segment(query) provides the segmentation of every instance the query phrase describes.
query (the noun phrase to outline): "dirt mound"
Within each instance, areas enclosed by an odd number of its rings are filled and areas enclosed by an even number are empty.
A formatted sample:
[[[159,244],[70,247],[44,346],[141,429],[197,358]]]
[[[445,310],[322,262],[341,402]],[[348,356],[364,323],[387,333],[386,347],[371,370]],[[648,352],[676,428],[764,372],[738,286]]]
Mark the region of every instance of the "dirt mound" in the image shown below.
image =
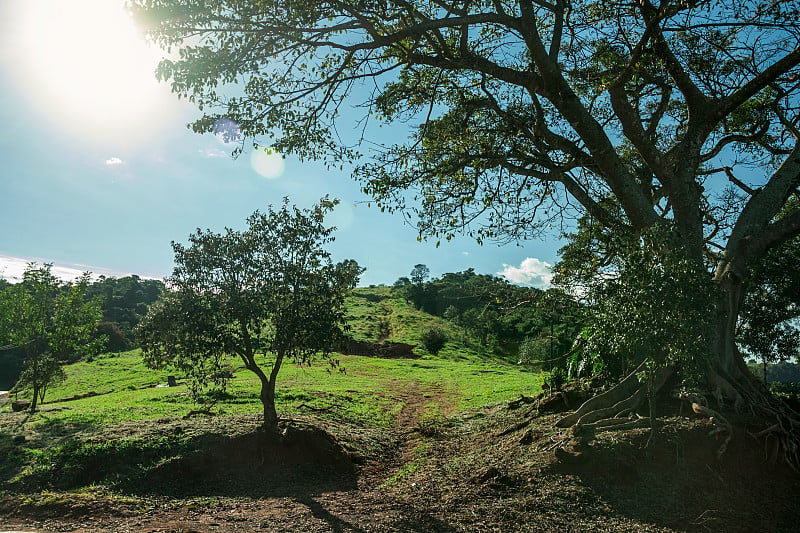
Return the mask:
[[[241,487],[265,484],[274,488],[280,485],[315,485],[329,489],[333,486],[339,489],[351,488],[356,482],[356,468],[353,455],[347,451],[324,429],[310,425],[284,424],[280,435],[270,435],[260,430],[251,433],[223,438],[207,443],[192,453],[169,459],[150,471],[147,477],[148,485],[158,492],[162,488],[193,493],[201,485],[205,491],[228,491],[230,483],[238,483]]]
[[[399,358],[416,359],[420,357],[413,352],[414,345],[403,343],[389,342],[377,343],[349,340],[343,349],[343,353],[350,355],[355,355],[388,358]]]
[[[372,428],[309,417],[289,421],[281,438],[272,439],[252,430],[254,419],[238,417],[171,421],[143,427],[153,439],[159,434],[191,434],[192,452],[169,456],[138,487],[93,485],[90,492],[8,494],[0,500],[0,517],[50,530],[131,531],[417,531],[604,531],[658,532],[679,531],[796,531],[796,517],[800,511],[800,476],[766,466],[763,446],[740,427],[722,456],[718,456],[721,434],[711,434],[714,424],[693,414],[658,417],[664,423],[654,446],[647,448],[649,430],[639,429],[599,434],[590,442],[577,441],[570,430],[554,427],[559,414],[537,415],[538,400],[532,398],[461,413],[444,409],[442,418],[426,419],[422,407],[429,401],[446,402],[445,391],[404,386],[397,428]],[[231,433],[206,438],[223,424]]]

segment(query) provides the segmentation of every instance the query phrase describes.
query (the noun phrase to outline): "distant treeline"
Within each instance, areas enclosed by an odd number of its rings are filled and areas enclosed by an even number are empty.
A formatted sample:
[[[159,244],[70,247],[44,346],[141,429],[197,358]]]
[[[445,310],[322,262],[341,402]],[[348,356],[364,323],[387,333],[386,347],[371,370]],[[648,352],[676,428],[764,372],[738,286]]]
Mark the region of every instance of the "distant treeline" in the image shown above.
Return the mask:
[[[429,269],[424,265],[420,264],[415,266],[408,277],[401,277],[394,284],[394,289],[420,310],[446,319],[456,324],[468,332],[476,342],[500,355],[517,356],[523,343],[527,346],[526,357],[542,361],[567,352],[581,329],[581,308],[575,301],[556,291],[514,285],[502,278],[490,275],[478,274],[471,268],[462,272],[445,274],[435,279],[429,279]]]
[[[86,295],[87,300],[101,296],[103,318],[97,327],[96,336],[106,335],[108,339],[106,351],[122,351],[137,347],[132,331],[151,306],[160,296],[165,284],[159,280],[143,279],[136,275],[118,278],[102,276],[90,285]],[[22,370],[24,356],[23,349],[0,346],[0,390],[9,390],[17,380]],[[4,280],[0,280],[0,291],[9,283]]]
[[[164,288],[163,281],[152,279],[143,279],[136,275],[117,278],[100,276],[99,280],[91,284],[88,291],[87,298],[102,296],[103,321],[98,326],[99,333],[109,335],[108,351],[122,351],[135,347],[135,342],[133,330],[147,312],[151,304],[158,300]]]

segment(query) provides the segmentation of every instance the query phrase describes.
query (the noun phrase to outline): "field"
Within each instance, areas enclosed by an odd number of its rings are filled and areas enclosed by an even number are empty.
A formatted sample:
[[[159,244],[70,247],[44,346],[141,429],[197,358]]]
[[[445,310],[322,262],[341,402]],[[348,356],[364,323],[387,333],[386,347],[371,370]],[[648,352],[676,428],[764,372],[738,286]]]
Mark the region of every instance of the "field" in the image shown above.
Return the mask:
[[[310,366],[287,365],[281,372],[277,402],[284,434],[277,442],[256,431],[261,419],[256,378],[232,361],[233,375],[227,392],[194,404],[180,375],[177,387],[165,387],[168,372],[145,369],[138,351],[105,355],[67,367],[67,380],[48,392],[48,399],[38,414],[12,413],[8,403],[0,408],[0,527],[58,531],[336,531],[796,531],[800,484],[795,474],[764,466],[762,451],[744,433],[736,437],[725,456],[716,458],[717,443],[707,420],[681,415],[678,406],[664,406],[665,429],[655,450],[645,451],[646,430],[607,434],[579,453],[558,456],[572,440],[568,431],[553,428],[554,414],[538,409],[544,374],[480,354],[460,331],[391,297],[387,288],[357,290],[350,302],[354,338],[367,342],[391,341],[419,345],[419,331],[432,323],[448,329],[451,340],[436,358],[417,346],[414,357],[389,359],[338,354],[336,369],[322,361]]]

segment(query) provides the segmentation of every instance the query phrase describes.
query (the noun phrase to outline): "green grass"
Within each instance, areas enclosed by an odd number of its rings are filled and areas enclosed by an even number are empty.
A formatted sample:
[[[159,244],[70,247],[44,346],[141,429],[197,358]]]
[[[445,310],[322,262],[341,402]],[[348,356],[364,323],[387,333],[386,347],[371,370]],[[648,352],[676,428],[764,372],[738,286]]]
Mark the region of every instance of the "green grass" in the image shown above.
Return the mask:
[[[482,361],[487,359],[486,354],[472,342],[467,332],[458,326],[444,319],[430,315],[417,309],[403,298],[396,295],[391,287],[356,288],[347,299],[349,324],[351,328],[350,335],[356,340],[367,342],[395,342],[415,345],[414,353],[421,356],[430,356],[422,345],[421,338],[423,332],[428,328],[435,326],[445,331],[448,337],[448,341],[443,349],[437,354],[437,358],[459,361]]]
[[[416,360],[388,359],[354,356],[337,356],[344,371],[334,370],[323,360],[309,367],[285,364],[279,377],[276,399],[278,411],[285,415],[317,413],[355,423],[389,428],[395,421],[402,391],[413,385],[424,390],[436,389],[446,396],[458,411],[509,400],[522,394],[533,394],[541,389],[541,374],[526,372],[517,367],[497,362],[457,361],[430,357]],[[139,350],[100,357],[90,363],[81,362],[65,368],[67,380],[49,390],[46,401],[30,423],[54,435],[67,434],[76,428],[182,416],[198,406],[193,401],[180,375],[178,388],[154,387],[165,382],[168,372],[147,370],[142,364]],[[229,383],[226,395],[211,406],[213,411],[227,414],[244,414],[261,413],[258,377],[234,363],[235,376]],[[97,396],[71,401],[58,401],[89,392],[99,392]]]
[[[321,360],[308,367],[285,363],[279,376],[276,402],[279,413],[290,414],[314,412],[356,423],[385,427],[393,424],[398,411],[399,391],[410,384],[423,389],[435,389],[444,394],[457,410],[472,409],[540,391],[542,375],[487,357],[458,339],[464,337],[463,332],[448,322],[415,309],[403,299],[395,297],[390,287],[357,288],[347,300],[352,333],[356,339],[378,342],[382,336],[387,340],[418,345],[421,331],[434,324],[446,330],[451,339],[435,358],[418,346],[415,350],[422,358],[413,360],[334,355],[344,372],[340,371]],[[40,425],[91,426],[180,416],[197,407],[184,384],[175,388],[155,387],[165,384],[170,370],[153,371],[145,367],[139,350],[100,355],[90,362],[81,362],[65,367],[67,379],[48,390],[46,401],[32,423]],[[243,368],[237,359],[230,358],[236,376],[228,384],[228,394],[214,404],[211,409],[228,415],[260,413],[259,382],[255,375]],[[59,401],[91,392],[99,395],[72,401]],[[180,383],[184,376],[177,375]]]
[[[45,402],[34,416],[11,412],[9,403],[0,408],[0,481],[17,478],[36,484],[37,480],[58,479],[70,487],[116,476],[123,478],[132,473],[126,469],[135,468],[140,475],[159,458],[182,453],[187,437],[172,430],[191,409],[206,408],[223,417],[261,414],[258,378],[234,358],[230,359],[234,373],[226,392],[197,406],[178,373],[178,387],[164,387],[170,370],[153,371],[145,367],[139,350],[115,354],[103,354],[90,361],[65,366],[66,379],[48,390]],[[485,356],[457,339],[464,334],[446,321],[419,312],[402,299],[394,298],[389,288],[358,289],[348,300],[354,337],[372,342],[389,341],[419,344],[420,331],[435,324],[446,329],[452,338],[436,358],[417,347],[418,359],[387,359],[333,354],[340,364],[335,368],[322,359],[307,367],[285,362],[278,379],[275,404],[281,417],[310,415],[355,425],[363,431],[394,427],[409,395],[422,396],[424,413],[418,413],[420,429],[435,433],[455,413],[540,392],[542,383],[541,375]],[[201,444],[203,435],[193,435],[192,450]],[[212,428],[223,419],[208,419],[203,427]],[[109,473],[98,477],[91,473],[92,469]],[[66,400],[89,393],[97,394],[79,399]]]

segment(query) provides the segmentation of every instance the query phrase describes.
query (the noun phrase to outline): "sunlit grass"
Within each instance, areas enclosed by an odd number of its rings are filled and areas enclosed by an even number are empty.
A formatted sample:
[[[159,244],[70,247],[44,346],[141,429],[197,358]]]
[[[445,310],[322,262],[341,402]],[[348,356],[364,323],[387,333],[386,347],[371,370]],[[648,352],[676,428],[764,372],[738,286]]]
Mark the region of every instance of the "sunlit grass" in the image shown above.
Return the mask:
[[[139,349],[127,352],[103,355],[65,367],[66,379],[48,390],[46,400],[35,415],[12,413],[9,403],[0,408],[0,480],[17,480],[22,484],[77,487],[103,480],[114,483],[140,478],[167,459],[195,453],[206,445],[206,439],[230,431],[254,432],[262,410],[259,379],[235,358],[229,359],[233,375],[224,394],[207,394],[197,401],[191,395],[184,376],[171,370],[146,369]],[[473,347],[462,330],[444,320],[427,315],[394,295],[388,287],[357,290],[349,301],[353,337],[366,342],[401,342],[416,345],[414,359],[391,359],[333,354],[334,366],[323,359],[301,366],[285,361],[277,381],[276,404],[279,415],[285,419],[314,417],[321,423],[334,422],[360,435],[397,427],[401,416],[405,423],[413,423],[422,436],[419,447],[451,426],[460,412],[540,392],[543,376],[489,357]],[[420,344],[421,331],[434,325],[445,329],[451,339],[436,357],[429,355]],[[422,463],[413,460],[390,481],[409,475]],[[182,420],[193,411],[207,411],[211,416]],[[165,387],[171,373],[178,379],[177,387]],[[384,446],[369,436],[369,446]]]
[[[310,366],[300,366],[290,363],[285,364],[279,376],[276,401],[279,412],[285,415],[312,413],[362,424],[386,427],[394,423],[403,391],[414,386],[426,390],[435,389],[448,398],[458,410],[474,408],[537,392],[541,387],[540,374],[526,372],[515,366],[489,362],[466,362],[434,358],[414,359],[385,359],[356,356],[335,356],[339,361],[339,370],[321,360]],[[259,399],[260,383],[255,375],[233,362],[234,376],[228,385],[227,394],[216,400],[206,399],[201,406],[195,403],[185,385],[183,376],[177,375],[179,387],[164,387],[168,372],[149,370],[141,363],[141,353],[137,350],[100,357],[91,362],[82,362],[66,367],[67,380],[48,391],[48,400],[34,418],[39,425],[63,424],[72,426],[113,424],[122,422],[182,416],[194,409],[205,408],[221,414],[258,414],[263,410]],[[70,401],[63,400],[91,392],[98,395]]]
[[[420,345],[415,350],[421,357],[417,359],[388,359],[333,354],[337,367],[320,358],[308,367],[286,362],[281,370],[276,391],[276,406],[282,417],[307,414],[375,427],[391,427],[395,422],[409,391],[437,398],[448,403],[447,412],[471,409],[512,399],[522,394],[530,395],[541,391],[541,375],[485,356],[461,340],[464,333],[447,321],[425,314],[394,294],[389,286],[355,290],[348,300],[352,330],[364,341],[379,342],[389,324],[389,341],[419,345],[421,331],[433,325],[444,328],[451,338],[437,357],[431,356]],[[76,428],[97,428],[120,423],[181,417],[193,410],[206,409],[221,415],[258,415],[263,409],[259,398],[260,382],[234,358],[229,359],[234,373],[225,395],[206,396],[200,404],[193,399],[182,375],[176,374],[178,387],[165,387],[170,370],[149,370],[144,364],[139,349],[117,354],[106,354],[65,367],[66,379],[48,390],[46,401],[35,416],[27,422],[55,434],[68,434]],[[96,395],[72,399],[90,393]]]

